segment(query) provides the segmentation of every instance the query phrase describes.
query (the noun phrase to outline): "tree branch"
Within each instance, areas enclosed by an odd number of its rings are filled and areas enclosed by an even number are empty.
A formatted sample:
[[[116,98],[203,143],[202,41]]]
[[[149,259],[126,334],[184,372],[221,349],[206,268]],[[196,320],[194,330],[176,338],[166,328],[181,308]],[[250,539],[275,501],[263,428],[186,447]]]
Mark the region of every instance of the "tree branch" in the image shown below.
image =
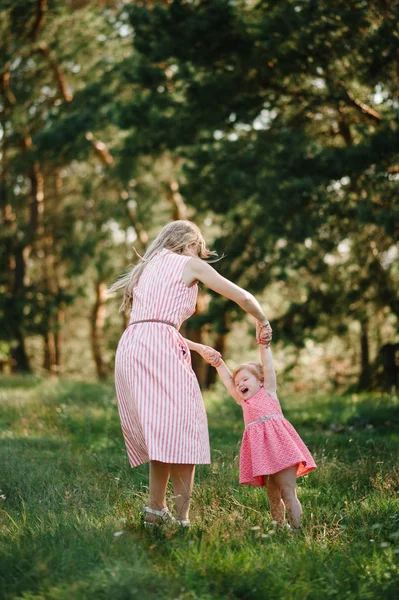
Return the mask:
[[[38,49],[48,61],[53,71],[59,93],[63,100],[67,102],[71,101],[73,97],[68,87],[66,80],[62,71],[56,60],[52,57],[50,51],[46,42],[42,41],[38,44]]]
[[[179,191],[179,187],[178,182],[175,180],[165,185],[166,196],[171,205],[173,209],[172,218],[174,220],[187,219],[187,208],[185,203]]]
[[[114,160],[111,154],[108,150],[105,144],[99,140],[97,140],[91,132],[87,132],[85,136],[88,141],[90,142],[93,147],[95,152],[103,164],[106,166],[113,164]]]
[[[346,97],[349,101],[350,104],[359,110],[364,114],[371,118],[379,123],[381,122],[381,114],[361,101],[356,99],[352,93],[348,90],[347,90],[343,84],[339,82],[338,84],[344,91]]]
[[[37,0],[36,7],[35,21],[34,21],[31,32],[30,31],[29,37],[34,41],[36,41],[39,34],[44,24],[46,13],[48,8],[47,4],[47,0]]]
[[[132,200],[128,202],[128,209],[131,220],[137,236],[137,239],[140,245],[140,251],[144,254],[148,244],[149,237],[147,232],[144,228],[142,224],[137,215],[136,206],[137,206],[135,201]],[[126,191],[122,191],[121,196],[123,200],[127,200],[129,196]]]
[[[28,174],[31,186],[29,203],[30,207],[30,218],[26,238],[28,246],[33,246],[38,235],[41,236],[43,233],[44,196],[44,178],[41,172],[39,163],[35,160]],[[30,152],[32,148],[32,139],[28,133],[23,140],[23,147],[26,152]]]
[[[11,89],[10,84],[10,70],[11,64],[8,60],[3,71],[0,78],[0,89],[2,93],[7,100],[11,105],[16,104],[16,99]]]

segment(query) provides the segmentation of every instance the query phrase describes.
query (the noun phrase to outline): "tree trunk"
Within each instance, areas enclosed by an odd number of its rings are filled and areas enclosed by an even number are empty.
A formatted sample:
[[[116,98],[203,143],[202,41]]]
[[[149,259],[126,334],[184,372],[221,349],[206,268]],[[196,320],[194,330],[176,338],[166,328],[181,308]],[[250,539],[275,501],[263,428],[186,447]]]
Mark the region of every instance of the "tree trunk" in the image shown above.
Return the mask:
[[[56,332],[57,310],[54,305],[58,290],[55,271],[54,242],[53,235],[50,227],[48,225],[45,232],[43,224],[45,211],[46,209],[46,215],[49,211],[49,202],[51,198],[51,194],[46,194],[46,201],[45,203],[44,184],[44,179],[41,174],[40,177],[33,180],[38,184],[40,181],[40,205],[37,199],[37,203],[40,207],[39,212],[40,218],[37,222],[36,227],[36,247],[44,253],[40,263],[42,275],[43,287],[46,294],[48,305],[47,309],[48,319],[43,336],[44,340],[44,353],[43,366],[51,375],[58,374]],[[38,199],[39,194],[35,193]]]
[[[9,172],[8,153],[8,148],[7,129],[4,124],[3,131],[3,138],[0,143],[0,196],[1,218],[1,225],[4,229],[3,234],[10,230],[11,227],[15,226],[16,217],[9,200],[7,176]],[[0,114],[0,118],[4,118],[8,111],[3,110],[3,115]]]
[[[26,350],[25,344],[25,340],[21,327],[16,326],[13,333],[14,343],[11,347],[11,365],[13,373],[30,373],[31,369],[28,356]]]
[[[57,307],[56,313],[54,334],[55,340],[55,360],[58,373],[60,373],[62,367],[63,351],[65,316],[65,302],[61,301]],[[62,297],[63,295],[63,291],[68,283],[64,282],[62,263],[55,255],[53,263],[53,279],[56,292]],[[54,169],[53,190],[54,205],[58,207],[62,205],[62,199],[61,194],[62,192],[63,182],[59,167]],[[47,250],[51,251],[52,245],[52,240],[50,240],[50,246]]]
[[[217,376],[217,372],[215,368],[210,365],[207,365],[207,373],[206,378],[205,389],[209,389],[216,382]],[[219,333],[216,338],[214,345],[214,348],[223,355],[226,347],[227,333]]]
[[[206,378],[207,364],[204,360],[198,353],[193,351],[191,354],[192,367],[197,377],[200,387],[203,388],[206,386]],[[200,344],[204,344],[203,337],[203,327],[197,324],[196,323],[196,319],[191,320],[188,321],[185,326],[183,335],[186,335],[188,339]],[[207,300],[205,294],[200,291],[198,294],[196,310],[196,316],[206,313],[207,308]]]
[[[53,375],[57,374],[56,353],[55,333],[50,329],[49,329],[44,336],[44,355],[43,366],[49,373]]]
[[[166,197],[172,207],[172,219],[174,220],[187,219],[187,208],[185,203],[179,191],[179,187],[178,182],[175,180],[165,185]]]
[[[4,235],[9,234],[3,240],[4,244],[3,255],[3,263],[8,271],[8,286],[5,313],[7,317],[5,328],[6,336],[10,342],[10,364],[12,372],[30,372],[31,370],[25,344],[24,321],[23,307],[25,296],[26,272],[26,264],[30,251],[23,242],[18,242],[16,238],[16,216],[9,200],[7,175],[9,171],[8,160],[8,131],[7,122],[11,117],[11,110],[16,101],[10,85],[10,72],[11,64],[9,60],[4,67],[4,70],[0,77],[0,90],[3,105],[1,113],[1,117],[4,123],[1,144],[0,161],[0,190],[1,224]]]
[[[63,340],[64,342],[63,330],[65,322],[65,311],[63,307],[60,307],[57,312],[56,323],[56,327],[54,335],[55,351],[55,363],[58,373],[60,372],[62,365],[62,361],[63,353],[62,355],[63,347]]]
[[[191,352],[191,357],[192,367],[197,377],[200,386],[202,389],[205,385],[206,371],[206,364],[202,357],[195,351]],[[187,338],[192,341],[201,344],[203,343],[203,336],[201,327],[197,327],[193,328],[192,325],[188,330]]]
[[[29,223],[26,232],[26,245],[32,247],[36,245],[37,241],[43,234],[44,197],[44,178],[39,163],[34,161],[28,173],[28,177],[30,181],[30,189],[29,206],[30,214]],[[29,154],[32,150],[33,145],[31,136],[28,133],[23,140],[23,147],[29,158]]]
[[[225,312],[222,319],[221,328],[216,337],[214,345],[215,350],[221,353],[223,357],[226,347],[227,337],[229,330],[229,316],[227,312]],[[216,381],[217,376],[217,372],[215,368],[210,365],[207,365],[207,372],[205,388],[207,389],[211,387]]]
[[[9,305],[6,311],[8,318],[8,336],[11,341],[11,350],[12,372],[31,372],[28,356],[26,350],[23,323],[24,319],[23,308],[25,297],[26,262],[28,255],[26,247],[19,245],[15,247],[14,255],[15,261],[9,266],[13,273],[13,281],[11,287],[11,293],[9,297]]]
[[[360,338],[361,362],[361,368],[359,378],[358,386],[360,390],[366,390],[370,388],[371,380],[370,372],[369,349],[368,327],[368,323],[365,319],[359,322],[361,327]]]
[[[399,366],[397,358],[399,351],[399,344],[385,344],[381,349],[383,368],[384,387],[384,391],[391,393],[398,389],[398,384]]]
[[[105,303],[107,286],[105,282],[97,281],[95,290],[96,294],[96,299],[92,310],[91,319],[91,345],[98,378],[101,380],[106,378],[107,374],[107,370],[103,355],[102,341],[105,318]]]
[[[129,325],[130,315],[126,312],[121,312],[122,328],[122,334],[128,326]]]

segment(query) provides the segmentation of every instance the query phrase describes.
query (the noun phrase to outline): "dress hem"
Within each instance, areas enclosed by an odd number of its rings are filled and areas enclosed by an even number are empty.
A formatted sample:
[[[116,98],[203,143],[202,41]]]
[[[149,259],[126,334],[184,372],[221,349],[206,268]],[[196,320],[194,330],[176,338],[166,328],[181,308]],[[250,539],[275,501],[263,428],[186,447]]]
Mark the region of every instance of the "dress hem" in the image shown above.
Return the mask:
[[[316,469],[317,465],[313,466],[306,467],[306,461],[300,461],[286,466],[274,472],[258,474],[254,474],[252,480],[242,481],[240,479],[240,485],[245,485],[257,487],[261,487],[265,485],[261,479],[266,476],[273,475],[291,467],[297,466],[302,464],[304,468],[296,475],[297,478],[307,474]]]
[[[177,460],[166,460],[164,459],[162,460],[158,458],[148,458],[134,464],[132,464],[129,460],[131,468],[135,468],[139,466],[150,462],[155,461],[167,464],[180,464],[203,465],[210,465],[211,461],[210,460],[206,461],[198,461],[200,462],[195,461],[181,460],[183,459]]]

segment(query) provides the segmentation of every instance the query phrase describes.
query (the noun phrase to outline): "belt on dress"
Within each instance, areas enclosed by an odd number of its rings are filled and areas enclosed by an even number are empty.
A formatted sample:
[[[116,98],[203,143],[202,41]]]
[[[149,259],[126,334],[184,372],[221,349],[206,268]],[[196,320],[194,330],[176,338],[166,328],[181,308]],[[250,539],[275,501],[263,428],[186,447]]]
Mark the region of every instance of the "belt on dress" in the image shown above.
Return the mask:
[[[273,414],[271,415],[263,416],[258,419],[255,421],[248,423],[245,427],[245,429],[250,426],[255,424],[263,422],[270,419],[279,419],[284,418],[284,416],[280,414]]]
[[[131,322],[128,326],[129,326],[140,323],[151,323],[149,322],[162,323],[173,327],[176,329],[177,329],[176,325],[168,321],[166,321],[155,319],[142,319],[144,320],[139,320]]]

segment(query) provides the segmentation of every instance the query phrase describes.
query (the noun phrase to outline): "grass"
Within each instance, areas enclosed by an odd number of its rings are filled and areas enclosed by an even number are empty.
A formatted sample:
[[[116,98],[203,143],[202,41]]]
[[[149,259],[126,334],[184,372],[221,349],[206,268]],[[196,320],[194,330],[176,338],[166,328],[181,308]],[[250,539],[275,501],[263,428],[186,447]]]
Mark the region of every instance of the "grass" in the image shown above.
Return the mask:
[[[0,574],[1,598],[26,600],[109,599],[116,600],[161,598],[178,600],[243,599],[386,599],[399,597],[399,398],[377,395],[294,398],[284,401],[285,413],[311,448],[319,469],[299,481],[299,494],[305,513],[303,528],[299,534],[275,530],[269,516],[265,491],[238,485],[238,456],[242,425],[240,410],[219,387],[206,395],[213,455],[212,467],[198,467],[192,509],[193,528],[188,532],[149,534],[142,529],[140,512],[148,491],[147,465],[131,470],[124,449],[112,384],[93,384],[63,381],[56,384],[35,378],[1,378],[0,382],[1,488],[6,498],[0,511]]]

